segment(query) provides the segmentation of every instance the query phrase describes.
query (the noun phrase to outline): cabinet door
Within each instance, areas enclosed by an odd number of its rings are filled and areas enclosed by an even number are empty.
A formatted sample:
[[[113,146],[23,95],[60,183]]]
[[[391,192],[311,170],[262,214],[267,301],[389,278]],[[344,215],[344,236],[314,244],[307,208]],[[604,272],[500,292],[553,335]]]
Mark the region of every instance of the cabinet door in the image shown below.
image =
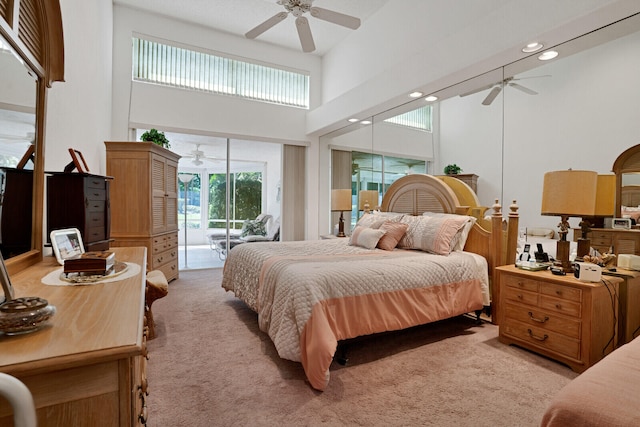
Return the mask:
[[[155,154],[151,154],[151,171],[152,203],[152,234],[161,233],[167,231],[167,204],[168,194],[166,190],[167,163],[166,159]]]
[[[165,168],[166,176],[165,180],[166,200],[166,231],[178,230],[178,181],[177,179],[178,163],[174,161],[167,159]]]

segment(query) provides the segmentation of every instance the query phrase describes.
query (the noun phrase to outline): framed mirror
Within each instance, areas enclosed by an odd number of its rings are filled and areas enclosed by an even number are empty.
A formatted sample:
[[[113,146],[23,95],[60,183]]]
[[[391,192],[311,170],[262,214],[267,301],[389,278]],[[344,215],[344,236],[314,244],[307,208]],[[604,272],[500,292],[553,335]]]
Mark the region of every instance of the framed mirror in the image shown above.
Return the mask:
[[[4,159],[3,167],[12,172],[22,170],[24,175],[31,175],[32,185],[25,184],[20,200],[26,202],[26,206],[20,207],[20,201],[11,202],[3,195],[3,212],[0,222],[7,221],[8,229],[13,231],[19,227],[30,229],[29,243],[24,243],[26,236],[17,236],[21,247],[3,248],[9,256],[5,263],[10,275],[42,260],[43,236],[44,172],[44,126],[46,115],[46,92],[53,82],[64,80],[64,44],[61,12],[59,0],[34,0],[27,2],[9,0],[0,4],[0,37],[2,38],[0,80],[4,86],[0,90],[0,108],[3,112],[0,124],[0,135],[4,136],[0,154]],[[27,225],[15,225],[8,216],[23,219]],[[7,180],[1,184],[3,190],[15,186]],[[6,215],[10,210],[13,215]],[[29,193],[26,198],[23,193]]]

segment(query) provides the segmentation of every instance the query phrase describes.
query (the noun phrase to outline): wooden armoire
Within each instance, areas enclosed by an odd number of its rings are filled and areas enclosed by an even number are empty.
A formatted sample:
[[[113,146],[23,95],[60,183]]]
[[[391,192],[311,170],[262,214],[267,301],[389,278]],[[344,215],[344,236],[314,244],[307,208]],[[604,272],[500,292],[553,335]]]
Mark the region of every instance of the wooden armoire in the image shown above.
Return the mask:
[[[106,166],[107,174],[114,179],[111,183],[111,235],[113,247],[132,246],[146,246],[148,257],[147,265],[149,270],[161,270],[169,281],[178,278],[178,184],[177,175],[179,156],[171,151],[150,142],[119,142],[105,141],[106,149]]]

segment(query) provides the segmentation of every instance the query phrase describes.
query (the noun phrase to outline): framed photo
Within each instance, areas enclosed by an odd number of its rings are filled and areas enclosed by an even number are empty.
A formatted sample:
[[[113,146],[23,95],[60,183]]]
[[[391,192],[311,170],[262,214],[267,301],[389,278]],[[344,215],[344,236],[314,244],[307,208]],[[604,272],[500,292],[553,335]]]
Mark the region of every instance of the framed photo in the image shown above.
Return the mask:
[[[68,228],[70,229],[53,230],[50,234],[53,251],[57,260],[60,265],[64,265],[64,260],[81,254],[85,252],[80,231],[76,228]]]
[[[14,299],[14,290],[5,266],[4,261],[0,253],[0,281],[2,285],[3,295],[0,295],[0,304]]]
[[[81,152],[70,147],[68,150],[72,158],[72,162],[71,162],[64,168],[64,172],[70,172],[74,169],[78,169],[76,170],[80,173],[88,173],[89,169],[85,160]]]

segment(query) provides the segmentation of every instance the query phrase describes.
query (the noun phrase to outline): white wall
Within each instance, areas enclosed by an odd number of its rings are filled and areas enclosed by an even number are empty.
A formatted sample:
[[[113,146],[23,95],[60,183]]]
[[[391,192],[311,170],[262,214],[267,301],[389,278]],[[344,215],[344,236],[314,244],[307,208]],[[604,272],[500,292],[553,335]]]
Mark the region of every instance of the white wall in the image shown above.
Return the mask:
[[[45,171],[62,171],[65,165],[72,161],[67,148],[73,148],[82,152],[92,173],[104,174],[104,165],[105,151],[103,141],[111,139],[111,114],[112,64],[111,60],[112,40],[112,0],[60,0],[65,50],[65,63],[64,82],[54,83],[48,93],[46,128]]]

